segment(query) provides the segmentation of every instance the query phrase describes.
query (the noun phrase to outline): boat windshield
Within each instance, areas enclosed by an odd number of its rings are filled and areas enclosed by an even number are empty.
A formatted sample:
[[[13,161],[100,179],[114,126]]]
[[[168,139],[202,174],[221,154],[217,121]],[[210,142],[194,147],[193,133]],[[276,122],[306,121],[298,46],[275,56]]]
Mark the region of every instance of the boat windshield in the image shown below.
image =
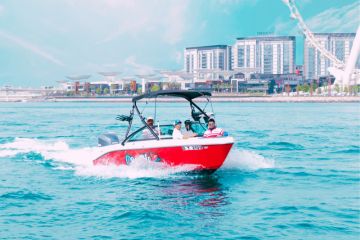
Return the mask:
[[[156,139],[150,132],[148,128],[144,126],[136,131],[130,135],[127,141],[130,142],[138,141],[151,140],[156,140]],[[172,139],[172,135],[174,127],[171,123],[167,125],[160,125],[160,132],[158,127],[154,127],[154,131],[159,135],[160,139]],[[197,136],[202,137],[206,129],[202,123],[198,122],[191,122],[191,130],[195,133],[197,133]]]

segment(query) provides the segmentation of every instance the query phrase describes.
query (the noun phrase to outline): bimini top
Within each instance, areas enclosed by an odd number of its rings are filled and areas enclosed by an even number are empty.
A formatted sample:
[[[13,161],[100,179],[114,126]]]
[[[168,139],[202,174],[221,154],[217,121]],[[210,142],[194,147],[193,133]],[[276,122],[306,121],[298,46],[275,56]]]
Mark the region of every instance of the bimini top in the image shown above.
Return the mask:
[[[144,98],[155,98],[159,96],[164,96],[179,97],[184,98],[189,101],[190,101],[195,98],[203,96],[211,96],[211,93],[206,91],[202,91],[184,90],[162,90],[160,91],[152,92],[138,96],[137,96],[132,99],[132,102],[135,102],[140,100]]]

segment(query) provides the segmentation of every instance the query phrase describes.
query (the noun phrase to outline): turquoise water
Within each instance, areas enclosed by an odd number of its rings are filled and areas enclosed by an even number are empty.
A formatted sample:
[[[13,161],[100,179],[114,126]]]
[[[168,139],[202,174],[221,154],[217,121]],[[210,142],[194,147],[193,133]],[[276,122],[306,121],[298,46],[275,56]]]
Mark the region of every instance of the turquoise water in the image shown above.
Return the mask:
[[[115,120],[116,114],[128,114],[130,105],[125,103],[0,103],[0,238],[23,239],[171,239],[179,238],[260,239],[359,239],[360,235],[360,170],[360,105],[355,103],[335,103],[329,104],[307,103],[214,103],[219,125],[235,137],[236,143],[222,168],[210,176],[186,174],[182,168],[169,169],[147,164],[136,164],[120,168],[108,167],[92,167],[91,162],[96,152],[97,136],[103,132],[114,131],[122,135],[125,131],[125,126]],[[178,118],[183,119],[187,113],[183,103],[167,104],[157,107],[162,112],[157,115],[166,122]]]

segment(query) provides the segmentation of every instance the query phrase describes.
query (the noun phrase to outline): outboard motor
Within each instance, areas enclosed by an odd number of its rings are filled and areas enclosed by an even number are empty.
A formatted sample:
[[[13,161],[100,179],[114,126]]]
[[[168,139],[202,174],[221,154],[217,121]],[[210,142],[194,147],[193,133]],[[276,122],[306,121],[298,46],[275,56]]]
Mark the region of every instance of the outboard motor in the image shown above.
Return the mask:
[[[117,144],[119,143],[119,139],[117,135],[114,133],[107,133],[100,135],[98,138],[98,146],[101,147],[110,145]]]

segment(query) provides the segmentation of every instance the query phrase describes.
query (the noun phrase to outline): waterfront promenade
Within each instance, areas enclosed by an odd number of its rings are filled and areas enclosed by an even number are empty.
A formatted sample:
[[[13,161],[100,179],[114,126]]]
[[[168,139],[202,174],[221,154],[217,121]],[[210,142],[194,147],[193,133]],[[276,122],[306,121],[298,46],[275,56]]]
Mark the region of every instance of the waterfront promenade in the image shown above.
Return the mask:
[[[306,96],[256,96],[258,97],[250,96],[214,96],[211,98],[213,102],[275,102],[335,102],[360,102],[360,96]],[[64,102],[131,102],[132,97],[107,97],[87,98],[81,97],[77,98],[71,97],[73,98],[62,97],[64,98],[57,98],[45,100],[45,101]],[[158,98],[157,101],[160,102],[180,102],[185,100],[174,98]],[[206,99],[200,99],[196,101],[206,101]]]
[[[360,102],[360,95],[354,96],[325,96],[315,95],[311,96],[295,95],[260,95],[248,94],[226,93],[213,93],[211,98],[213,102]],[[0,102],[131,102],[133,97],[137,95],[104,96],[49,96],[46,91],[40,92],[39,91],[33,92],[28,90],[26,91],[17,92],[14,94],[5,94],[5,92],[0,93]],[[184,100],[177,98],[165,97],[161,97],[156,100],[163,103],[163,101],[170,102],[180,102]],[[206,98],[201,98],[196,101],[206,101]]]
[[[214,96],[211,98],[213,102],[269,102],[267,103],[276,102],[321,102],[325,103],[336,102],[360,102],[360,96],[255,96]],[[45,98],[0,98],[0,102],[131,102],[133,97],[127,96],[123,97],[67,97]],[[182,99],[172,98],[158,98],[157,101],[160,102],[179,102],[183,101]],[[206,98],[197,100],[198,101],[206,101]]]

